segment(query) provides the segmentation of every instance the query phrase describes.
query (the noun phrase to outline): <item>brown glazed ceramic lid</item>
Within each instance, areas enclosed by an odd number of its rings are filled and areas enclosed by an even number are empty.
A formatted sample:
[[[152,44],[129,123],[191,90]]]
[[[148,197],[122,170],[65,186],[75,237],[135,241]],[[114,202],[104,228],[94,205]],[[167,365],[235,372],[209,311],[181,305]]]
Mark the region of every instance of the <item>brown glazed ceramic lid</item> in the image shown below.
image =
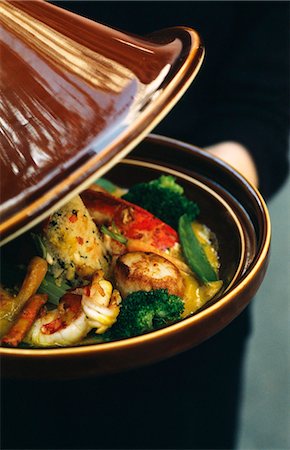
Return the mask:
[[[1,44],[1,126],[1,242],[5,243],[46,217],[52,210],[83,189],[96,178],[113,166],[144,138],[170,110],[192,82],[201,64],[204,52],[198,35],[193,29],[178,27],[159,31],[145,38],[141,38],[117,31],[84,18],[42,1],[13,1],[0,3]]]

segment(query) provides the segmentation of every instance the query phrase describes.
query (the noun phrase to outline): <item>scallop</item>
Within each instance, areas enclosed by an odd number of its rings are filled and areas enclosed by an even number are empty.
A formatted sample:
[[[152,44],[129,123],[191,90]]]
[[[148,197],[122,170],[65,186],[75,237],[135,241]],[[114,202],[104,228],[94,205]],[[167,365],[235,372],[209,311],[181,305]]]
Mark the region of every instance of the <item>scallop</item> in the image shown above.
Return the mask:
[[[141,290],[147,291],[159,289],[167,289],[169,293],[182,297],[184,292],[184,282],[179,270],[174,264],[163,257],[154,253],[144,252],[131,252],[121,255],[117,260],[114,271],[114,275],[117,288],[120,292],[123,299],[130,293]]]

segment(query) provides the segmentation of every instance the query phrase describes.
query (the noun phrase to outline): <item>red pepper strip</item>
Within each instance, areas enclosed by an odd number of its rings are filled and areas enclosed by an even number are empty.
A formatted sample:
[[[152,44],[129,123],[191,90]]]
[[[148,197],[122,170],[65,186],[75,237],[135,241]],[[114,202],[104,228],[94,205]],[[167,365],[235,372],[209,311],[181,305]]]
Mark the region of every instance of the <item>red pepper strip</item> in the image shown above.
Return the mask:
[[[15,347],[22,341],[36,319],[41,308],[46,302],[48,298],[47,294],[35,294],[27,301],[20,315],[16,321],[12,326],[8,332],[2,339],[2,343],[8,345]]]
[[[69,218],[69,220],[71,223],[75,223],[78,219],[78,217],[77,216],[73,214],[73,216],[72,214]]]

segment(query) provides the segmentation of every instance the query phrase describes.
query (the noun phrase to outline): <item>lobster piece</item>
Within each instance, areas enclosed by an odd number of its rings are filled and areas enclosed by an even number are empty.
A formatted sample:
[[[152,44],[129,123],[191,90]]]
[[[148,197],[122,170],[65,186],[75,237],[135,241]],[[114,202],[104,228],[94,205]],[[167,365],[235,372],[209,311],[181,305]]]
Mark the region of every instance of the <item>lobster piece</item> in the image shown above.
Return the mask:
[[[109,226],[113,224],[123,236],[129,239],[141,240],[160,250],[164,251],[174,246],[178,241],[178,235],[176,231],[168,225],[160,220],[144,209],[123,199],[115,197],[109,193],[90,188],[82,192],[81,197],[91,216],[97,225],[104,225]]]

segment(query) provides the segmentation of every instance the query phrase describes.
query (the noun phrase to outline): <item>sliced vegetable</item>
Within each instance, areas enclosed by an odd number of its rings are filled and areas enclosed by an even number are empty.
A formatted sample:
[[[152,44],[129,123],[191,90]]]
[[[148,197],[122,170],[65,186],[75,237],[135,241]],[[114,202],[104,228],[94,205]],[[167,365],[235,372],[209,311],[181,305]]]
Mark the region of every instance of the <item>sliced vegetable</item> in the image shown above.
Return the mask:
[[[31,236],[35,245],[38,256],[43,257],[41,258],[46,259],[47,257],[47,250],[43,242],[43,241],[39,235],[35,233],[31,233]]]
[[[193,271],[202,282],[207,283],[219,280],[216,272],[208,260],[202,246],[198,240],[193,230],[192,226],[192,222],[189,216],[186,214],[180,217],[179,222],[178,229],[180,241],[185,258],[188,264]]]
[[[105,234],[109,236],[113,239],[123,244],[126,244],[127,242],[127,238],[125,237],[120,233],[118,231],[110,230],[104,225],[101,226],[101,231]]]
[[[49,297],[45,294],[36,294],[29,298],[19,316],[10,329],[6,335],[2,338],[1,342],[4,344],[15,347],[22,341],[36,319],[41,308],[46,302]]]
[[[54,276],[48,272],[47,273],[40,286],[38,290],[38,292],[44,294],[48,294],[49,296],[49,302],[55,305],[58,305],[59,303],[60,298],[64,295],[66,291],[71,289],[75,286],[74,285],[64,281],[59,285],[56,284]]]
[[[16,297],[1,296],[0,307],[0,317],[1,333],[4,334],[9,329],[19,313],[23,307],[30,297],[34,295],[37,291],[47,271],[47,262],[43,259],[39,257],[34,257],[31,261],[28,266],[27,272],[19,292]]]
[[[118,189],[118,185],[117,187],[115,184],[108,180],[104,178],[98,178],[95,183],[99,186],[106,190],[108,192],[112,194],[113,193]]]
[[[17,296],[18,308],[18,312],[29,298],[36,293],[38,289],[46,274],[48,266],[46,261],[42,258],[35,256],[31,261],[28,266],[27,273],[24,280],[20,290]]]

